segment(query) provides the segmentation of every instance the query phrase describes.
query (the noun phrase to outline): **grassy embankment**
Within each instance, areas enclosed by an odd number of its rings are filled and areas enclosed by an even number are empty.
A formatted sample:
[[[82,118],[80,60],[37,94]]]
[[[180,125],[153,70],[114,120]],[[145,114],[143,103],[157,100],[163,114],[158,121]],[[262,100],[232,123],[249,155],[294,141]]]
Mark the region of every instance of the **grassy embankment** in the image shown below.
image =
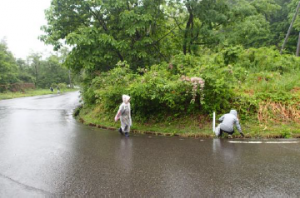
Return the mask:
[[[57,94],[57,92],[55,91],[52,92],[48,89],[29,89],[22,92],[8,92],[0,93],[0,100],[6,99],[10,99],[24,97],[34,96],[41,95],[53,94]],[[70,92],[78,90],[79,89],[65,89],[60,91],[62,92],[60,93],[69,92]]]
[[[204,117],[200,115],[198,116],[194,116],[186,117],[175,119],[168,117],[160,122],[154,122],[149,121],[145,123],[139,122],[135,122],[133,116],[133,121],[132,132],[138,133],[162,135],[168,136],[172,136],[176,135],[184,137],[214,137],[212,130],[212,120],[211,116]],[[275,122],[265,123],[260,123],[256,121],[255,116],[251,119],[247,120],[241,120],[241,125],[246,138],[300,138],[300,123],[279,123]],[[104,112],[102,112],[101,107],[86,107],[81,109],[79,116],[79,120],[87,125],[115,130],[120,126],[120,122],[114,122],[114,115],[112,114],[108,115]],[[239,133],[236,132],[233,137],[240,137]],[[217,115],[218,117],[222,115]]]
[[[241,114],[240,121],[245,136],[249,138],[300,138],[300,79],[298,72],[281,75],[277,72],[265,74],[255,74],[249,75],[244,83],[235,89],[235,93],[240,97],[246,98],[246,104],[238,107],[238,112],[243,111],[247,113]],[[133,124],[132,131],[140,133],[149,133],[161,135],[166,135],[170,136],[177,135],[185,137],[214,137],[212,130],[212,115],[198,115],[176,118],[172,116],[166,117],[158,121],[153,121],[149,120],[145,122],[136,121],[133,114]],[[114,123],[115,112],[104,112],[100,105],[82,107],[78,118],[83,122],[92,126],[101,127],[112,129],[116,129],[120,126],[120,122]],[[248,116],[247,109],[256,108]],[[217,111],[216,119],[222,115]],[[234,137],[240,137],[237,131]],[[287,101],[286,97],[290,98]]]
[[[212,109],[217,109],[217,118],[233,109],[238,111],[241,125],[245,136],[251,138],[285,138],[300,137],[300,58],[292,55],[280,55],[277,49],[269,48],[247,49],[237,48],[229,48],[215,54],[203,54],[199,56],[176,56],[167,64],[154,65],[147,70],[141,71],[144,75],[137,75],[132,73],[125,64],[115,68],[107,73],[100,74],[87,86],[83,93],[86,104],[80,112],[79,118],[86,123],[100,127],[117,128],[120,124],[113,121],[116,109],[121,101],[121,96],[126,91],[132,98],[133,116],[132,132],[201,137],[213,137],[212,126]],[[183,75],[201,77],[205,79],[204,98],[199,102],[192,103],[191,95],[197,95],[199,100],[200,92],[194,92],[193,84],[184,83],[179,78]],[[235,137],[239,137],[239,133],[235,133]],[[175,112],[174,115],[167,112]]]

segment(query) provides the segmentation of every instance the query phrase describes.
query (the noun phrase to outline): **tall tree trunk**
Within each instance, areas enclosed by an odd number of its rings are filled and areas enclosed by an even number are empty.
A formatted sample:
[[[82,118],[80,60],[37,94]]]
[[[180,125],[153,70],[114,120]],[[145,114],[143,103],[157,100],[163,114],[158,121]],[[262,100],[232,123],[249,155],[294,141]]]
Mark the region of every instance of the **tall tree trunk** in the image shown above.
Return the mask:
[[[293,17],[292,21],[290,25],[284,41],[284,42],[280,51],[280,54],[282,54],[282,52],[287,42],[287,40],[290,34],[291,30],[293,26],[294,20],[295,22],[296,17],[298,14],[298,13],[300,6],[300,0],[296,9],[296,11]]]
[[[191,9],[190,6],[187,5],[187,8],[189,12],[189,18],[186,25],[184,37],[183,50],[184,55],[186,55],[188,49],[189,53],[190,51],[190,45],[189,47],[189,51],[188,48],[188,38],[192,36],[191,35],[190,32],[192,28],[191,27],[193,23],[193,14]]]
[[[300,31],[299,33],[297,45],[296,56],[299,56],[300,46]]]
[[[35,86],[38,87],[38,66],[36,63],[35,68],[35,75],[36,79]]]

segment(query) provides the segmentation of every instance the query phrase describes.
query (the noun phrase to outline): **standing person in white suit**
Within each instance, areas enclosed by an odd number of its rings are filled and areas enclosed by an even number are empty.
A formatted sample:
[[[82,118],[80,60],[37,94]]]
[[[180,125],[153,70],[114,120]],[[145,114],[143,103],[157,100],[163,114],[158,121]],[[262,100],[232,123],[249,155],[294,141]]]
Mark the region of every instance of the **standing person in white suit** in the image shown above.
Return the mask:
[[[132,124],[131,116],[130,101],[130,96],[126,95],[122,95],[122,98],[123,102],[120,106],[118,111],[115,117],[115,121],[117,121],[119,118],[121,122],[121,128],[120,126],[119,132],[127,137],[129,137],[130,128]]]

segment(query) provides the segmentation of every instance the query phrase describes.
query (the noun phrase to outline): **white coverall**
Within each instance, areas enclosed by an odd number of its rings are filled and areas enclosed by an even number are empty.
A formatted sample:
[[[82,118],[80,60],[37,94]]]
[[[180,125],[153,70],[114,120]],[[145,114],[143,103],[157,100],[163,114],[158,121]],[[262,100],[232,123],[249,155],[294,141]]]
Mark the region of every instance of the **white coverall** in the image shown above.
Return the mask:
[[[235,110],[231,110],[230,113],[226,114],[219,118],[220,123],[221,122],[217,127],[215,131],[215,133],[217,137],[222,135],[222,131],[227,133],[231,135],[234,133],[234,125],[235,125],[242,136],[244,136],[244,133],[243,135],[241,127],[239,123],[239,119],[237,117],[237,111]]]
[[[130,100],[130,96],[126,95],[122,95],[122,98],[123,102],[120,106],[118,111],[115,117],[115,121],[117,121],[119,118],[121,122],[121,126],[122,132],[127,133],[131,132],[130,131],[130,128],[132,124],[131,116],[131,112],[129,100]]]

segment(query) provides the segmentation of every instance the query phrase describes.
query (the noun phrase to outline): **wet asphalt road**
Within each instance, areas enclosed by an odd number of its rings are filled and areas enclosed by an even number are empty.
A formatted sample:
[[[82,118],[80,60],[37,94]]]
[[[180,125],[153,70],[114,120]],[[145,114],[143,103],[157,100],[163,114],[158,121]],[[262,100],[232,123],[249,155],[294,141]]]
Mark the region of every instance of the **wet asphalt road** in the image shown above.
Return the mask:
[[[0,197],[300,197],[300,145],[299,140],[267,140],[259,141],[255,140],[219,139],[199,139],[172,137],[160,137],[145,135],[133,135],[129,138],[122,137],[115,131],[109,131],[88,127],[76,122],[72,116],[72,111],[78,104],[78,92],[69,94],[41,96],[0,101]]]

